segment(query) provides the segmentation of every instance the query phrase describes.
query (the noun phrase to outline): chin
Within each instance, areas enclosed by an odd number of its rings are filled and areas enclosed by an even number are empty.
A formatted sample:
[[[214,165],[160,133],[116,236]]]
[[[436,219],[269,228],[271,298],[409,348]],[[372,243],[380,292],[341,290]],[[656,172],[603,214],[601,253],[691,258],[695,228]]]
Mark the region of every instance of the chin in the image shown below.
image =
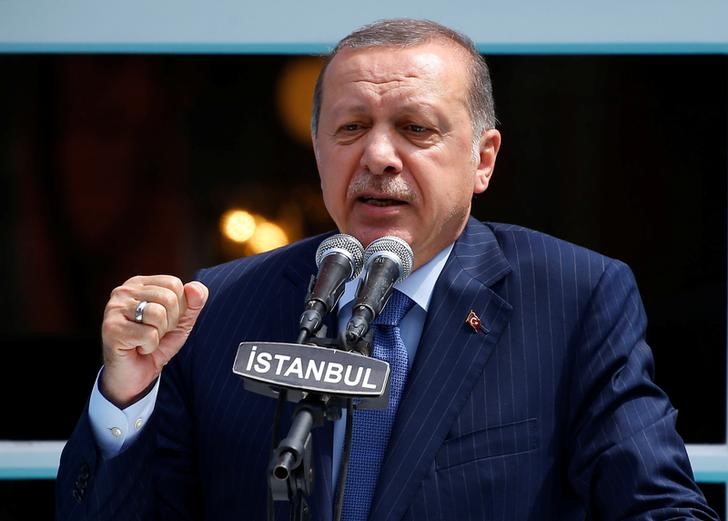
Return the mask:
[[[379,229],[377,230],[368,230],[358,233],[352,233],[362,244],[365,248],[373,241],[382,237],[389,236],[395,236],[407,242],[412,247],[412,238],[410,233],[396,229]]]

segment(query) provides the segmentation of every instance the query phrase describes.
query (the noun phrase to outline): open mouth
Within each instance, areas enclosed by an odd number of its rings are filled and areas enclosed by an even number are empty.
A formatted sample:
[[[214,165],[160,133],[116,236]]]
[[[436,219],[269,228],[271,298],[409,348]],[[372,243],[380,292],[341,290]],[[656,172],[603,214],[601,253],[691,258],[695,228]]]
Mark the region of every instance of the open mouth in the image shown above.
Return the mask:
[[[358,198],[359,201],[365,204],[382,207],[390,206],[403,205],[407,203],[399,200],[384,198],[379,198],[363,196]]]

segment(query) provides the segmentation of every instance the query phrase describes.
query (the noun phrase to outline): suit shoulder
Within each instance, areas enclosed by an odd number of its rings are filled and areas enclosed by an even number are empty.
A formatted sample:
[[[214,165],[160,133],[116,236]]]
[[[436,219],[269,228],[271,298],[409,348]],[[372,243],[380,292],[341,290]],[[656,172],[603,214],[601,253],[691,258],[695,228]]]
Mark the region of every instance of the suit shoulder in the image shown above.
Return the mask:
[[[533,250],[534,245],[541,244],[541,249],[550,250],[559,250],[563,252],[567,252],[576,257],[588,257],[601,258],[608,262],[621,262],[617,260],[590,249],[543,232],[517,225],[501,223],[485,222],[484,224],[492,230],[498,242],[502,248],[509,250],[526,245],[530,246]],[[534,254],[539,253],[539,248],[535,248]]]
[[[299,272],[301,276],[308,277],[315,269],[315,253],[318,246],[327,234],[311,237],[293,243],[261,254],[235,259],[231,261],[199,270],[196,274],[195,278],[210,287],[224,287],[235,283],[243,278],[253,277],[270,281],[281,275],[284,270],[295,275]]]
[[[573,273],[576,277],[581,274],[587,276],[592,282],[608,269],[627,272],[631,274],[629,267],[623,262],[587,248],[542,232],[516,225],[500,223],[487,222],[483,223],[491,229],[504,253],[513,267],[517,270],[526,268],[541,270]]]

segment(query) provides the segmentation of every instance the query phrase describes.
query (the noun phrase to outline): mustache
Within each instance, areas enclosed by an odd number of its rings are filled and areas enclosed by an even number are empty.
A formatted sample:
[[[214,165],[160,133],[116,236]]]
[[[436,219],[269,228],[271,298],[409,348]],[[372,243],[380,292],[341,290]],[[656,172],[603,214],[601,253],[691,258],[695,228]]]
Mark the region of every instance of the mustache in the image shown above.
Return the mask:
[[[397,200],[410,203],[414,202],[418,199],[417,194],[400,176],[389,176],[385,175],[377,176],[363,175],[355,178],[350,184],[347,191],[347,195],[351,198],[356,198],[364,195],[371,196],[376,195],[377,198],[385,198]]]

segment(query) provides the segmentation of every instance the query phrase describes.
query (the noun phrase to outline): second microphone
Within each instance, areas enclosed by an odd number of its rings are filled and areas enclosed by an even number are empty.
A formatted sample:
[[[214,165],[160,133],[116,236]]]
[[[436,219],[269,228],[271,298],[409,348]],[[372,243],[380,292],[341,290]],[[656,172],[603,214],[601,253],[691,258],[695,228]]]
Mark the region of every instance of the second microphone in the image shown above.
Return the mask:
[[[373,320],[378,316],[387,303],[391,295],[395,284],[404,279],[411,273],[414,259],[412,249],[404,240],[394,236],[385,236],[371,242],[364,252],[364,266],[365,274],[359,285],[352,310],[352,315],[346,326],[345,338],[348,346],[355,346],[367,333]]]

